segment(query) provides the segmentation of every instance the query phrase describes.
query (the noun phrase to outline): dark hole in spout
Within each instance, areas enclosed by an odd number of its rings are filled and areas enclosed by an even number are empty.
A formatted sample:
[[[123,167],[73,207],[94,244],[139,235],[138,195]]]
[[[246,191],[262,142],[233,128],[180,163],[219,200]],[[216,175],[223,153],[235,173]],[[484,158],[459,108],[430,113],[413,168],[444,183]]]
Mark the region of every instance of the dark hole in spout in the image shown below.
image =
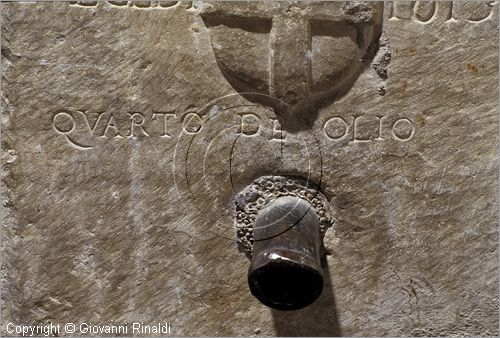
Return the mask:
[[[323,288],[323,281],[319,250],[320,242],[320,230],[318,218],[314,209],[307,201],[295,196],[284,196],[278,198],[268,205],[258,214],[253,231],[254,240],[252,261],[248,273],[248,282],[252,294],[264,304],[270,307],[281,310],[297,310],[309,305],[320,296]]]
[[[323,278],[321,272],[309,266],[288,260],[278,259],[273,260],[249,273],[248,278],[250,289],[253,295],[258,298],[261,302],[270,307],[281,310],[296,310],[307,306],[314,302],[321,294],[323,287]]]

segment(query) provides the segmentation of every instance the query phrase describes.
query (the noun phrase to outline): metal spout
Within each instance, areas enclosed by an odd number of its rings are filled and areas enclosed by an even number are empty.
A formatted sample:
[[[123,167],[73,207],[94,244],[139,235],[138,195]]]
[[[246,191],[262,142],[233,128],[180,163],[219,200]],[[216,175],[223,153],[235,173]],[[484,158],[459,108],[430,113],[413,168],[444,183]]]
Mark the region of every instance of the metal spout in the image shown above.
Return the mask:
[[[262,210],[257,217],[253,230],[254,240],[252,261],[248,274],[248,282],[252,294],[264,304],[270,307],[281,310],[296,310],[308,306],[318,298],[323,288],[323,278],[320,257],[320,233],[319,220],[313,207],[306,201],[296,197],[286,196],[278,198]]]

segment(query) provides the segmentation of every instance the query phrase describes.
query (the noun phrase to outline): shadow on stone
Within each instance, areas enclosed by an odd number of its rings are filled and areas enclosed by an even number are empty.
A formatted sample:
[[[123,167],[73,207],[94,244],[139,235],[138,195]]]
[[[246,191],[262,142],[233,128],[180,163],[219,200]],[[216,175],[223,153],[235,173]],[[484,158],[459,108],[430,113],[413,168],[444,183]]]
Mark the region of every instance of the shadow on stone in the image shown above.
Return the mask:
[[[321,262],[324,276],[324,287],[321,296],[312,304],[304,309],[293,311],[288,311],[272,310],[272,314],[276,333],[277,336],[342,336],[339,326],[337,315],[335,300],[332,288],[326,257],[323,257]]]

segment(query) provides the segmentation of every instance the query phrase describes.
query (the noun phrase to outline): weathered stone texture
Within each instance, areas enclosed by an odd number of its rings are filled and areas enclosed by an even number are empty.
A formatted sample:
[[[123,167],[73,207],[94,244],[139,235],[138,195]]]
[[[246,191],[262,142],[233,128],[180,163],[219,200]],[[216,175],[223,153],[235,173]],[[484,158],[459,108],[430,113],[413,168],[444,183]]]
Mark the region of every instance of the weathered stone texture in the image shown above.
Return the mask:
[[[267,93],[269,42],[284,59],[309,43],[284,34],[277,39],[270,19],[249,18],[219,22],[202,2],[166,2],[153,7],[146,1],[121,6],[103,2],[88,6],[66,3],[1,3],[2,21],[2,334],[8,323],[81,323],[170,322],[174,335],[498,335],[498,39],[498,2],[453,3],[449,2],[385,2],[379,46],[358,44],[366,55],[349,45],[350,28],[317,26],[310,53],[312,79],[334,80],[346,73],[326,74],[335,61],[323,59],[326,45],[341,54],[360,56],[360,71],[338,92],[306,100],[309,105],[290,112],[259,97],[240,95],[234,76]],[[270,310],[251,297],[246,281],[249,261],[236,244],[234,197],[255,179],[265,175],[291,175],[311,178],[328,198],[336,223],[325,233],[327,285],[320,299],[309,307],[292,313]],[[294,82],[300,72],[277,64],[276,98],[295,105],[293,95],[310,95]],[[294,13],[289,26],[302,18],[303,4],[280,3]],[[246,14],[254,4],[217,3],[229,11],[239,6]],[[351,16],[353,4],[337,4],[334,10]],[[287,97],[286,80],[300,88]],[[346,26],[361,24],[359,15]],[[370,7],[362,7],[358,13],[369,15]]]

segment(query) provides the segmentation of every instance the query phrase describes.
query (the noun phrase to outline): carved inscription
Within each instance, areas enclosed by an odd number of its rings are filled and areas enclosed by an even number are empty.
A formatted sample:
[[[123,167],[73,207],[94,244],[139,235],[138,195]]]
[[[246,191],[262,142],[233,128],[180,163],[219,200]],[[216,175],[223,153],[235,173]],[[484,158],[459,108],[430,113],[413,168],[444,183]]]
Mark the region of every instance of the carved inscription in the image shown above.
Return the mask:
[[[393,21],[406,20],[410,20],[418,23],[425,24],[431,23],[436,21],[445,22],[451,22],[464,21],[474,23],[480,23],[491,19],[497,10],[498,1],[390,1],[387,3],[389,15],[389,20]]]
[[[183,134],[188,135],[194,135],[203,132],[207,117],[193,111],[182,113],[153,111],[145,113],[137,112],[118,113],[114,112],[91,112],[84,110],[75,111],[60,111],[52,114],[52,126],[54,131],[65,138],[69,144],[81,150],[90,149],[104,141],[152,138],[174,142]],[[407,118],[389,116],[359,115],[349,116],[334,116],[327,118],[321,127],[321,135],[329,142],[337,142],[348,143],[382,141],[391,140],[401,142],[405,142],[412,139],[416,131],[414,122]],[[244,137],[260,137],[270,141],[279,141],[286,142],[287,135],[276,118],[264,118],[255,113],[242,113],[233,115],[234,132]]]
[[[129,138],[155,137],[162,138],[172,138],[172,131],[171,129],[174,124],[173,120],[180,121],[182,126],[182,131],[191,134],[199,132],[202,128],[203,122],[202,118],[195,112],[189,112],[183,115],[179,119],[175,113],[169,112],[152,112],[149,114],[144,114],[140,112],[127,112],[125,116],[121,114],[102,112],[91,113],[84,110],[79,110],[75,112],[62,111],[54,114],[52,123],[55,131],[66,136],[70,142],[80,145],[71,135],[74,132],[85,133],[92,138],[116,139]]]
[[[348,140],[350,142],[359,142],[382,141],[391,138],[397,141],[407,141],[411,139],[415,132],[415,127],[412,121],[406,118],[396,118],[391,121],[385,116],[361,115],[355,115],[350,117],[346,117],[336,116],[332,117],[325,122],[323,126],[323,132],[328,139],[336,141]]]
[[[164,1],[160,0],[152,1],[135,1],[117,0],[113,1],[109,0],[110,1],[69,1],[71,6],[84,7],[88,8],[97,7],[99,2],[106,5],[119,8],[125,8],[148,9],[152,8],[163,9],[168,8],[173,6],[179,3],[179,1]]]

